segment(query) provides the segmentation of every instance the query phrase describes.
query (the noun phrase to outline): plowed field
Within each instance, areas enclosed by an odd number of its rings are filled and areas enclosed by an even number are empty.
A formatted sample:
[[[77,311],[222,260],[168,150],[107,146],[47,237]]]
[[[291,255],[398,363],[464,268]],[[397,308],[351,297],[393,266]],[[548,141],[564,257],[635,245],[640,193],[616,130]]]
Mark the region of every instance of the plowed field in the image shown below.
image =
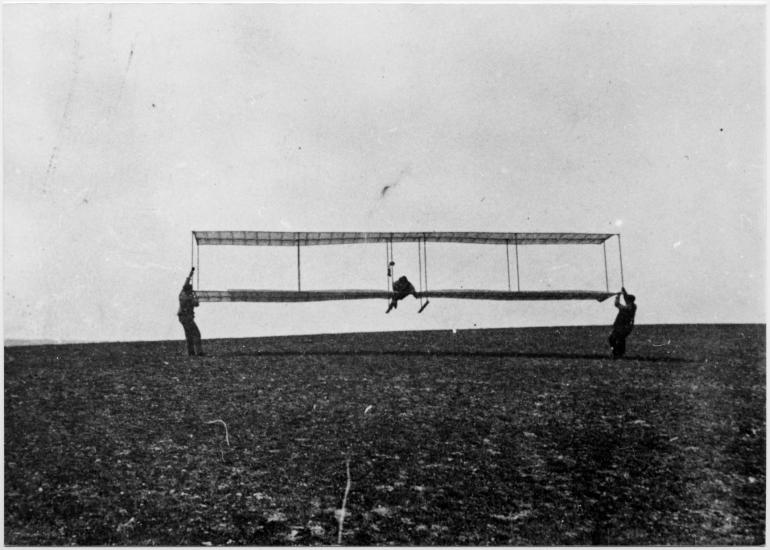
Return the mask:
[[[5,348],[5,544],[15,545],[337,544],[349,463],[350,483],[341,541],[350,545],[651,545],[752,545],[765,543],[765,327],[757,325],[638,326],[630,338],[626,360],[609,360],[605,343],[608,328],[588,327],[327,335],[204,341],[208,357],[187,358],[182,341],[19,347]]]

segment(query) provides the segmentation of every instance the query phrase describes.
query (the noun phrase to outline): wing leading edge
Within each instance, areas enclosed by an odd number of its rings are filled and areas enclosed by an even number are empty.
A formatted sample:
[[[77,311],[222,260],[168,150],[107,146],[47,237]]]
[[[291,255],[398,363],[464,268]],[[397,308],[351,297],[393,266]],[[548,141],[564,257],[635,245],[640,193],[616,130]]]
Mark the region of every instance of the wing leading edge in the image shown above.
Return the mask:
[[[540,233],[524,232],[520,233],[510,232],[285,232],[263,231],[192,231],[197,245],[291,246],[297,246],[359,244],[391,242],[441,242],[483,244],[541,245],[554,244],[600,244],[616,235],[611,233]]]

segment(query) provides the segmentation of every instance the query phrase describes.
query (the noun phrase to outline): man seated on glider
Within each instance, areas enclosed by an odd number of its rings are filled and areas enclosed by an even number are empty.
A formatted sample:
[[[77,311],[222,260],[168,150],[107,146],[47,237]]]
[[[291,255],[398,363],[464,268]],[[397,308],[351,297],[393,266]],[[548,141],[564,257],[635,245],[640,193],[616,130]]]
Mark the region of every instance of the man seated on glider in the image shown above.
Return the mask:
[[[193,290],[191,282],[195,268],[193,267],[185,282],[179,295],[179,301],[178,318],[184,329],[187,346],[188,355],[193,356],[203,356],[201,341],[201,334],[194,320],[194,308],[199,306],[199,301]]]
[[[627,293],[625,288],[621,288],[621,293],[616,294],[615,307],[619,310],[614,323],[613,330],[609,338],[609,343],[612,349],[612,358],[619,358],[624,356],[627,336],[633,331],[635,315],[637,308],[635,301],[635,296]],[[620,303],[620,296],[622,293],[625,303],[624,305]]]
[[[415,291],[415,287],[408,280],[405,276],[402,276],[393,283],[393,288],[394,296],[393,296],[386,313],[389,313],[393,308],[397,308],[397,302],[401,300],[410,294],[414,295]]]

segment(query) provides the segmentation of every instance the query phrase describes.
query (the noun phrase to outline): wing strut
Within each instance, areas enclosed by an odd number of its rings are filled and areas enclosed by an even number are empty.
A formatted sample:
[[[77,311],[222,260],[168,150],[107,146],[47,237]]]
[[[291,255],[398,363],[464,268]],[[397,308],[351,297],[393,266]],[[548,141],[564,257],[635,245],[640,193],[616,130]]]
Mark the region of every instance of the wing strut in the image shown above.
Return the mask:
[[[510,267],[509,245],[509,239],[506,239],[506,256],[507,264],[506,262],[507,270],[507,274],[508,290],[511,291]]]
[[[191,260],[190,267],[192,268],[195,266],[194,259],[195,242],[194,233],[192,233],[191,236]]]
[[[418,240],[418,250],[419,278],[420,296],[419,298],[421,306],[417,313],[421,313],[429,305],[429,299],[426,297],[423,303],[423,289],[426,294],[428,292],[427,271],[427,250],[426,243],[427,239],[423,236],[422,241]]]
[[[301,272],[300,267],[301,269],[300,254],[300,240],[298,235],[296,242],[297,250],[297,275],[298,291],[301,291]]]
[[[621,287],[624,287],[623,269],[622,256],[621,238],[620,234],[617,234],[618,242],[619,255],[620,267],[621,283]]]
[[[393,282],[395,261],[394,260],[393,246],[392,235],[391,236],[391,240],[385,241],[386,249],[386,261],[387,277],[386,290],[389,292],[393,292]],[[389,299],[387,303],[390,303]]]
[[[609,292],[608,271],[607,263],[606,246],[606,242],[602,243],[603,249],[604,262],[605,278],[606,288],[607,292]]]
[[[514,233],[515,251],[516,268],[517,286],[517,291],[521,291],[520,286],[519,268],[518,245],[518,234]]]
[[[386,291],[390,291],[390,278],[391,274],[390,261],[390,255],[387,241],[385,244],[386,254]]]
[[[195,233],[193,230],[192,234],[191,245],[191,262],[190,264],[191,268],[197,270],[197,280],[195,284],[196,288],[200,290],[200,246],[195,237]],[[192,285],[192,278],[190,282]]]

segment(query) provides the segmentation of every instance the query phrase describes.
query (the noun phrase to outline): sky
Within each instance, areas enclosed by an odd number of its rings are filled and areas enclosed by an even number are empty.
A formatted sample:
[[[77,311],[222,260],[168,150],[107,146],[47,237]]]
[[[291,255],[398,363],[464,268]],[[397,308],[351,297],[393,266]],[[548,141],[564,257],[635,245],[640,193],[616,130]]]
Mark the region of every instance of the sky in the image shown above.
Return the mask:
[[[151,4],[7,4],[3,6],[3,321],[5,338],[105,341],[182,339],[183,331],[176,318],[177,295],[190,266],[191,230],[368,231],[514,231],[621,233],[624,283],[637,297],[637,323],[765,323],[766,207],[765,17],[763,5],[677,5]],[[417,302],[409,297],[391,314],[379,300],[290,304],[202,304],[195,317],[205,338],[337,332],[612,324],[613,302],[496,302],[436,300],[419,316]],[[292,288],[296,281],[296,250],[275,247],[201,247],[200,289]],[[601,246],[570,247],[519,247],[521,288],[605,288]],[[385,288],[384,247],[309,247],[302,255],[303,288]],[[428,245],[430,288],[507,288],[507,263],[503,246]],[[418,280],[416,245],[395,246],[397,272]],[[616,238],[607,247],[611,291],[621,287]]]

